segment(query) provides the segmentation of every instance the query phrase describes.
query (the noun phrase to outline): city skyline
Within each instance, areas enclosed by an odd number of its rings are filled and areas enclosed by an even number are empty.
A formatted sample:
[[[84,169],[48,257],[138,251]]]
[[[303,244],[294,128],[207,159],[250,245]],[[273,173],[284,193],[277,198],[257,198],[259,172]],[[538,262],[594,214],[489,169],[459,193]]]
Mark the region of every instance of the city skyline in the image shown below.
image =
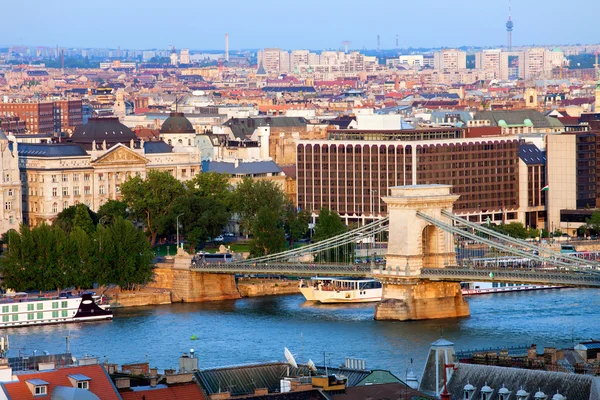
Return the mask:
[[[349,49],[395,49],[398,34],[398,48],[417,47],[506,46],[505,26],[508,16],[508,2],[480,3],[473,0],[463,0],[450,4],[437,0],[426,11],[416,3],[397,5],[378,0],[371,3],[368,9],[360,9],[357,2],[344,3],[336,1],[324,5],[314,0],[303,1],[301,10],[298,6],[283,8],[280,3],[269,0],[262,0],[252,3],[234,1],[236,13],[225,14],[219,4],[196,4],[188,1],[182,7],[174,8],[169,4],[149,1],[141,5],[124,5],[114,0],[106,0],[101,6],[65,0],[61,8],[31,0],[26,3],[28,14],[22,14],[23,5],[7,4],[7,14],[14,16],[6,21],[3,45],[26,45],[76,47],[166,48],[223,49],[225,32],[230,34],[230,49],[234,50],[251,48],[276,47],[288,49],[340,49],[344,40],[350,41]],[[593,23],[593,12],[578,15],[578,24],[566,30],[552,28],[564,25],[564,15],[553,12],[560,6],[557,0],[549,0],[542,9],[534,4],[512,2],[513,46],[590,43],[594,41],[586,35],[586,27]],[[47,20],[60,21],[49,30]]]

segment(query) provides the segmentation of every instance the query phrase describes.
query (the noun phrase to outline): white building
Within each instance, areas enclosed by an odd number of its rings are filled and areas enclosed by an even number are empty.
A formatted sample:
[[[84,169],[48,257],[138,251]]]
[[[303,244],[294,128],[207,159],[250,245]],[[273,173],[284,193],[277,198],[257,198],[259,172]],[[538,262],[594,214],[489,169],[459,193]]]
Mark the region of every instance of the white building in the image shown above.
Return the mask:
[[[483,71],[485,79],[500,79],[501,71],[501,49],[494,49],[492,50],[484,50],[475,54],[475,68]]]
[[[466,52],[458,50],[448,49],[450,50],[444,50],[434,53],[434,69],[436,69],[445,72],[449,72],[458,71],[466,68]]]

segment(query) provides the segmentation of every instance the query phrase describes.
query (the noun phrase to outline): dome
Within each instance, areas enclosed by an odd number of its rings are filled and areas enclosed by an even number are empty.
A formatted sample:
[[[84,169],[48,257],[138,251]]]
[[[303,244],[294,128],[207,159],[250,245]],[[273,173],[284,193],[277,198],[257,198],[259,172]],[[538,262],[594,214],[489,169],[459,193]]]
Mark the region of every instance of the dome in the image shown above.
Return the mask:
[[[474,391],[475,389],[475,388],[472,384],[468,383],[466,383],[468,384],[464,386],[463,390],[469,392]]]
[[[561,52],[561,53],[563,52],[561,48],[557,47],[556,47],[552,49],[552,52]]]
[[[552,400],[566,400],[564,396],[563,396],[557,392],[552,398]]]
[[[485,386],[481,388],[481,392],[484,393],[488,394],[493,392],[493,389],[486,384]]]
[[[508,394],[511,392],[503,385],[501,389],[499,389],[498,394]]]
[[[170,115],[161,126],[160,133],[196,133],[190,121],[185,117],[183,113],[179,112],[171,112]]]
[[[537,400],[543,400],[547,399],[547,397],[544,392],[543,393],[540,389],[534,396],[534,399]]]
[[[519,397],[525,397],[529,395],[529,393],[525,391],[525,390],[521,388],[518,392],[517,390],[516,396]]]
[[[90,118],[88,123],[77,128],[76,129],[68,141],[84,144],[91,144],[94,140],[98,145],[105,141],[109,144],[121,143],[128,144],[132,140],[137,141],[137,137],[131,129],[121,123],[117,117],[105,117],[101,118]]]

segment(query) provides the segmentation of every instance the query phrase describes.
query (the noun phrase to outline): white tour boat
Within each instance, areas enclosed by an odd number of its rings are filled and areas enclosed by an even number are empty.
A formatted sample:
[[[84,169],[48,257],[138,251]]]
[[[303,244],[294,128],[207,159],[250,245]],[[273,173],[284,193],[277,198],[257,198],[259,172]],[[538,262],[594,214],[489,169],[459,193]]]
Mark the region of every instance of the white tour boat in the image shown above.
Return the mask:
[[[382,294],[382,287],[381,283],[373,279],[330,278],[314,277],[310,281],[300,280],[299,288],[301,292],[308,301],[318,301],[322,303],[350,303],[377,302],[381,300]]]
[[[66,294],[58,296],[37,296],[19,292],[21,293],[6,294],[0,301],[0,328],[62,323],[92,321],[111,319],[113,315],[108,304],[104,304],[104,297],[99,297],[88,293],[77,296]]]
[[[545,285],[525,284],[497,283],[489,282],[461,282],[462,295],[474,295],[498,293],[505,293],[538,290],[559,289],[564,287],[562,286],[553,286]]]

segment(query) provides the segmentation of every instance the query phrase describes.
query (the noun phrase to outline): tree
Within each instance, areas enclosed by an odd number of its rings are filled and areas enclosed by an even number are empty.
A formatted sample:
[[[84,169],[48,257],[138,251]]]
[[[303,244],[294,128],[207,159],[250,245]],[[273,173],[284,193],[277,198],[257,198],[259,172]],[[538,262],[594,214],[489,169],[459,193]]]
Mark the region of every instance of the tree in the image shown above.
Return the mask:
[[[81,203],[75,206],[76,210],[72,228],[80,228],[87,233],[85,234],[92,235],[95,231],[95,225],[89,213],[89,208],[85,205]]]
[[[595,234],[596,234],[600,233],[600,212],[598,211],[594,211],[591,216],[590,218],[586,218],[586,223],[585,225],[587,230]]]
[[[176,199],[185,193],[185,189],[182,183],[175,178],[167,171],[149,171],[145,180],[137,176],[129,179],[121,185],[122,200],[130,207],[133,216],[143,223],[150,238],[152,247],[154,246],[159,235],[164,235],[171,232],[174,227],[173,212],[173,206]]]
[[[228,206],[231,199],[232,193],[230,184],[229,183],[229,178],[227,175],[214,172],[204,172],[198,174],[186,183],[187,187],[196,195],[200,197],[210,197]]]
[[[102,283],[114,283],[125,289],[132,289],[137,285],[146,283],[152,279],[153,273],[152,261],[154,256],[149,243],[143,232],[135,227],[130,221],[117,217],[111,226],[98,225],[97,235],[98,239],[98,249],[101,254],[100,261],[103,270]]]
[[[492,226],[491,228],[500,233],[519,239],[526,239],[528,236],[527,230],[523,224],[518,222],[512,222],[508,224],[504,224],[496,226]]]
[[[79,289],[92,287],[95,281],[97,281],[99,273],[99,266],[93,246],[93,240],[82,228],[76,227],[70,232],[70,238],[72,249],[72,254],[75,258],[75,262],[71,263],[72,284]]]
[[[82,204],[70,206],[59,213],[56,218],[53,222],[52,226],[58,226],[64,230],[68,233],[70,233],[74,225],[76,214],[78,208],[84,208],[87,210],[88,214],[94,225],[97,224],[98,220],[97,215],[88,207]],[[80,221],[84,221],[81,220],[82,216],[80,216]]]
[[[239,214],[241,220],[240,224],[243,230],[248,233],[253,234],[252,229],[254,219],[262,208],[270,208],[278,221],[283,219],[284,210],[287,200],[285,194],[277,183],[269,180],[255,180],[251,177],[244,177],[234,190],[232,198],[232,209]]]
[[[111,224],[118,216],[126,220],[129,216],[128,209],[128,205],[124,201],[114,200],[110,200],[103,204],[98,210],[97,216],[99,221],[103,221],[104,224]]]
[[[325,207],[320,210],[318,220],[314,228],[313,241],[318,242],[344,233],[347,229],[340,217],[336,212],[332,211]]]
[[[284,223],[285,229],[289,237],[289,247],[293,249],[295,240],[302,238],[308,230],[308,225],[310,221],[310,214],[304,210],[299,210],[291,203],[287,203],[285,210]]]
[[[250,255],[254,257],[277,253],[283,251],[286,245],[283,225],[276,211],[266,207],[259,210],[255,218],[253,217],[251,229],[253,233],[253,238],[250,244]]]

